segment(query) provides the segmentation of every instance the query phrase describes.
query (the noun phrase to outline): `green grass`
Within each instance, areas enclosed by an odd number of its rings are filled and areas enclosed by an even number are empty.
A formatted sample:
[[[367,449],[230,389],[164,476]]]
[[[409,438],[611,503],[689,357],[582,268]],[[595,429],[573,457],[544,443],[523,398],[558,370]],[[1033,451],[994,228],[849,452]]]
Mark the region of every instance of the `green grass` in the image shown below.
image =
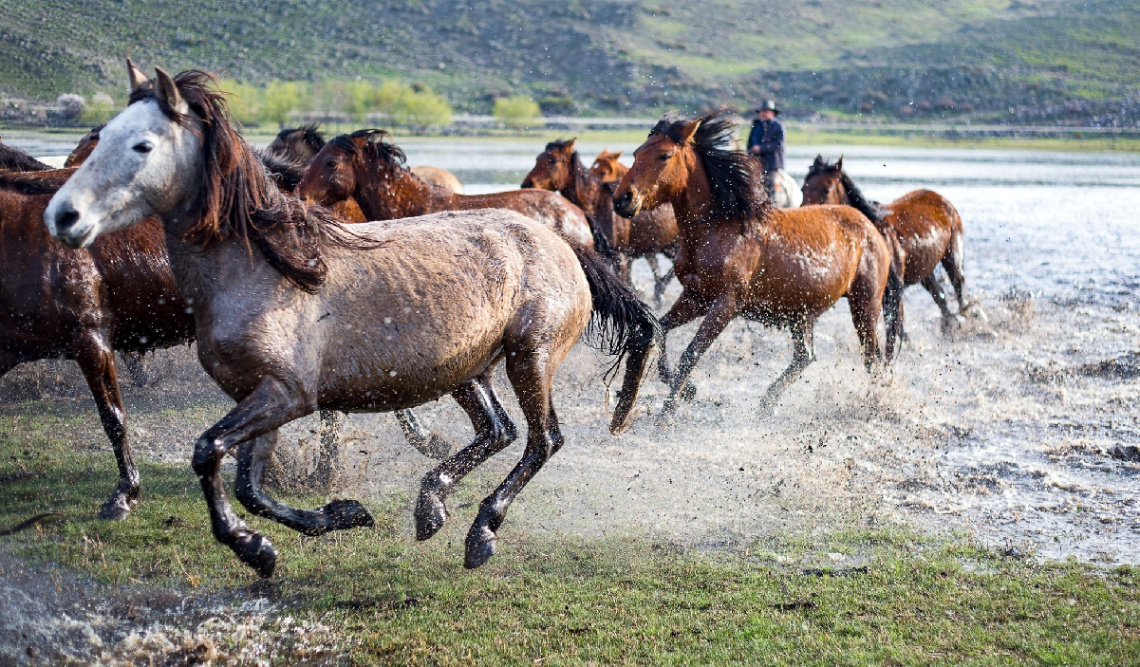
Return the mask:
[[[1140,570],[1124,567],[1105,572],[1071,562],[1043,564],[1003,558],[963,540],[938,540],[895,529],[842,532],[819,538],[774,539],[726,552],[685,552],[669,544],[627,536],[598,539],[523,532],[508,521],[501,532],[500,554],[477,572],[463,570],[461,544],[471,508],[456,511],[454,520],[432,541],[417,545],[410,536],[406,497],[365,498],[377,520],[377,528],[306,539],[261,519],[250,521],[280,548],[278,572],[271,584],[261,584],[210,536],[200,489],[187,468],[142,464],[145,498],[126,522],[104,523],[91,518],[115,476],[109,453],[78,451],[61,437],[70,421],[95,417],[77,412],[43,410],[38,403],[0,408],[0,479],[25,470],[39,477],[0,484],[0,526],[8,526],[41,511],[54,510],[67,517],[5,539],[7,549],[33,562],[57,564],[113,590],[116,586],[242,595],[270,595],[295,619],[323,623],[335,636],[333,642],[360,663],[552,662],[898,664],[972,662],[1124,663],[1140,655]],[[273,652],[283,664],[296,658],[296,636],[281,632]],[[453,509],[476,496],[464,489],[453,500]],[[289,502],[310,506],[324,499],[294,496]],[[845,554],[838,566],[830,553]]]

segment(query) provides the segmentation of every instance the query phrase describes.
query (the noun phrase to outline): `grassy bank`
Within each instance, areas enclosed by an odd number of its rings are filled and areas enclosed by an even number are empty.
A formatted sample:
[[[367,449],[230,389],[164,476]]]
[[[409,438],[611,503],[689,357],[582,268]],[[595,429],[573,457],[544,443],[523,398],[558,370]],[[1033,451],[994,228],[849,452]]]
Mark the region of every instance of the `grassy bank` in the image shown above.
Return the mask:
[[[361,662],[592,662],[928,663],[965,661],[998,662],[1123,663],[1140,654],[1140,571],[1129,567],[1103,572],[1073,563],[1040,564],[975,548],[967,541],[938,541],[894,529],[839,533],[813,539],[774,540],[717,552],[683,551],[668,543],[629,537],[592,538],[524,532],[508,520],[501,533],[500,554],[478,572],[462,570],[462,539],[479,494],[474,483],[461,487],[452,500],[454,520],[428,544],[412,541],[407,497],[365,498],[378,527],[319,538],[305,538],[263,520],[252,520],[281,550],[277,577],[262,584],[211,538],[200,491],[187,466],[141,465],[145,498],[128,520],[110,525],[91,518],[115,477],[109,453],[75,446],[64,434],[92,415],[42,401],[0,407],[0,528],[51,509],[64,517],[2,540],[9,551],[36,564],[54,564],[98,583],[94,595],[112,596],[124,590],[226,596],[236,605],[252,596],[268,596],[282,608],[275,623],[315,621],[332,630],[334,648]],[[303,654],[297,635],[279,631],[271,654],[286,663]],[[311,506],[325,499],[294,496],[292,503]],[[223,652],[242,643],[233,638],[219,643]]]

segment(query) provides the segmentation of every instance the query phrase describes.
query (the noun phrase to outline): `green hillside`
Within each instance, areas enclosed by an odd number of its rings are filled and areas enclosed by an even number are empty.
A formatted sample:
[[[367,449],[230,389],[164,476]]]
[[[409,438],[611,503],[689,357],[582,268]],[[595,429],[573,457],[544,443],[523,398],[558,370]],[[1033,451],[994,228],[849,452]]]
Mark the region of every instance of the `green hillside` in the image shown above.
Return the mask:
[[[646,113],[669,107],[694,108],[724,103],[742,105],[771,94],[792,110],[898,118],[966,114],[988,119],[1025,118],[1092,118],[1133,124],[1140,85],[1140,60],[1134,35],[1140,34],[1140,0],[1078,2],[1074,0],[871,0],[787,0],[778,3],[753,0],[571,0],[555,4],[536,0],[494,0],[466,3],[437,0],[365,0],[351,4],[308,0],[250,0],[187,2],[168,0],[5,0],[0,9],[0,89],[45,100],[64,92],[119,91],[123,84],[122,55],[173,70],[190,67],[225,70],[228,77],[263,83],[273,78],[311,80],[398,77],[442,90],[459,110],[487,112],[494,98],[514,91],[561,103],[569,112]]]

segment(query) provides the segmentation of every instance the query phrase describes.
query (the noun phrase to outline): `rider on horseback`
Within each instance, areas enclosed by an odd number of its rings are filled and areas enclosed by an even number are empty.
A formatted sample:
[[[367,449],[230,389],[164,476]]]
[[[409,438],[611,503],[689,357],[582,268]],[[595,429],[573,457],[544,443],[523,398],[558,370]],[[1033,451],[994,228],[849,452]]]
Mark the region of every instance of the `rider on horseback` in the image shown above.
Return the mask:
[[[764,187],[769,199],[775,199],[777,173],[784,169],[785,136],[783,125],[775,117],[780,113],[774,101],[769,99],[755,110],[757,117],[753,122],[748,141],[748,152],[759,159],[763,168]]]

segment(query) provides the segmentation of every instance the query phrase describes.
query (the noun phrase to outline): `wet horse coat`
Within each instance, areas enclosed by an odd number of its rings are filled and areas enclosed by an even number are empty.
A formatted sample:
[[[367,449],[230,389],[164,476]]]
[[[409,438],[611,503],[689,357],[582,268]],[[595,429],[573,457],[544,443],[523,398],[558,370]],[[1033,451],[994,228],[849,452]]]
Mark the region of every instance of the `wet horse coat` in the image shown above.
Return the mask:
[[[656,321],[588,252],[573,248],[547,228],[509,211],[448,213],[391,224],[365,224],[348,228],[278,191],[229,124],[224,103],[203,72],[186,72],[173,79],[160,70],[153,87],[135,86],[128,108],[108,124],[92,157],[53,198],[43,219],[54,236],[72,247],[84,247],[104,233],[131,226],[152,213],[161,216],[178,288],[194,303],[202,366],[238,404],[196,442],[193,464],[208,503],[214,536],[264,576],[273,573],[277,550],[231,511],[219,475],[222,456],[239,446],[237,497],[250,511],[311,535],[372,523],[367,511],[356,501],[335,501],[312,512],[291,508],[264,495],[260,481],[279,426],[321,408],[355,411],[392,411],[451,393],[471,417],[478,435],[472,444],[425,476],[416,512],[417,537],[427,539],[444,524],[446,494],[466,473],[511,442],[516,432],[488,382],[495,364],[503,359],[528,424],[527,446],[520,464],[482,505],[466,540],[466,566],[477,567],[494,555],[497,531],[512,500],[564,441],[551,403],[552,374],[593,316],[608,351],[630,355],[611,429],[620,429],[629,417],[652,344]]]

